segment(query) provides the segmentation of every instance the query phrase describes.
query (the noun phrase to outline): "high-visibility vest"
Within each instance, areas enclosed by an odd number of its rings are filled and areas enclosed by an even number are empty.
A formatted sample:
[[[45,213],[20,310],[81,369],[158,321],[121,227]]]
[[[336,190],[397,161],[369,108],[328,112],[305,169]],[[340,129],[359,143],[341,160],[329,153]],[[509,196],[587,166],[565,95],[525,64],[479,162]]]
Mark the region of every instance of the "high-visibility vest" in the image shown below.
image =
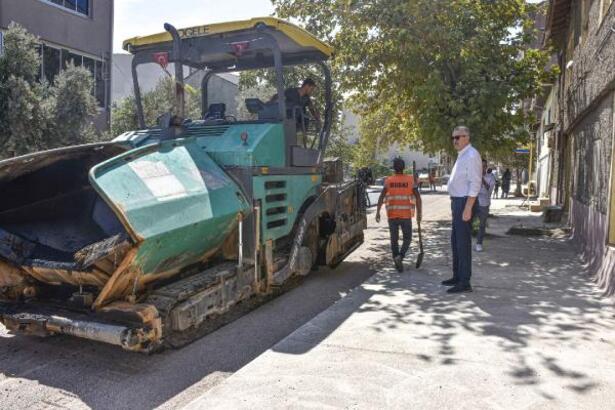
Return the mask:
[[[414,182],[413,175],[396,174],[385,179],[385,186],[387,191],[386,198],[386,205],[387,215],[389,219],[410,219],[414,217],[415,211]]]

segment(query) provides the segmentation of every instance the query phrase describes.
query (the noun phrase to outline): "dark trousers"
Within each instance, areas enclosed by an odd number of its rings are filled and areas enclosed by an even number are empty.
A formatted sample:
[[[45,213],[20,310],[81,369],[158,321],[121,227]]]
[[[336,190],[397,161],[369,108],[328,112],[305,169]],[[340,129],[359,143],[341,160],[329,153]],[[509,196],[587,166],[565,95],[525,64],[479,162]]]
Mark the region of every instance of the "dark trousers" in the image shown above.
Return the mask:
[[[388,221],[390,230],[391,248],[393,257],[401,255],[402,259],[404,258],[409,248],[411,242],[412,230],[412,219],[389,219]],[[401,252],[399,248],[399,229],[400,227],[403,235],[403,240],[401,250]]]
[[[453,277],[456,282],[463,284],[470,284],[471,274],[471,254],[472,246],[471,233],[472,229],[471,224],[472,219],[467,222],[463,221],[463,213],[467,199],[467,197],[451,197],[452,223],[452,228],[451,241],[453,257]]]
[[[489,213],[490,207],[488,206],[480,206],[479,204],[478,211],[478,215],[480,223],[478,235],[477,233],[477,244],[481,244],[482,245],[486,230],[487,221]]]

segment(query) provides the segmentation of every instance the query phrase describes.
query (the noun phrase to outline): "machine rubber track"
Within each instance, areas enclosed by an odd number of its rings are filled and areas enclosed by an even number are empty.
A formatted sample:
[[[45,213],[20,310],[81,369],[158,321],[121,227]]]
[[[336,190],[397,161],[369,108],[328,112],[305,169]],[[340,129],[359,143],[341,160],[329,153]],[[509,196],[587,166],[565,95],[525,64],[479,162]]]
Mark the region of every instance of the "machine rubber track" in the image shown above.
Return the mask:
[[[238,289],[233,293],[238,297],[227,299],[217,308],[215,312],[204,316],[198,324],[181,331],[174,329],[172,323],[172,311],[191,298],[207,292],[220,285],[221,276],[227,281],[235,280],[237,271],[235,263],[225,263],[162,287],[152,292],[143,303],[154,305],[157,309],[162,320],[162,339],[160,343],[152,348],[151,352],[161,351],[166,348],[179,348],[205,336],[230,323],[283,293],[297,286],[302,282],[303,278],[296,276],[291,277],[281,286],[272,288],[269,293],[259,293]]]

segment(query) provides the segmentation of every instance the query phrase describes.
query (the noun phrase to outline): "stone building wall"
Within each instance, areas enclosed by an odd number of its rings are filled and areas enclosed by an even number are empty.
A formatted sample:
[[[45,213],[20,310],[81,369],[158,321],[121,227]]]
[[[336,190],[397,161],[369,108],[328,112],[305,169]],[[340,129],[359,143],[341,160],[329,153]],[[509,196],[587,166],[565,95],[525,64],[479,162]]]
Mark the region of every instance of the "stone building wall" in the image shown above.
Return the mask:
[[[571,151],[570,157],[564,164],[570,174],[569,185],[570,222],[572,226],[574,242],[592,271],[597,272],[597,280],[611,293],[615,292],[615,248],[608,245],[609,217],[611,207],[612,161],[614,132],[615,76],[615,4],[601,20],[601,7],[606,0],[578,0],[571,2],[568,28],[561,63],[562,75],[560,79],[560,131]]]

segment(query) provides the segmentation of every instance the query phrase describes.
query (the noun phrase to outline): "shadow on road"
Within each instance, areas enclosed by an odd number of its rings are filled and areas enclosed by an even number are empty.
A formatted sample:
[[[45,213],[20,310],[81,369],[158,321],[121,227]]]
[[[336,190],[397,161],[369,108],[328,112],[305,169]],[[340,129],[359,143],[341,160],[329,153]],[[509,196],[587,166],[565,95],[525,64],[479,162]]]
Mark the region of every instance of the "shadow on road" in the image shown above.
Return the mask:
[[[496,347],[490,350],[497,358],[506,357],[508,364],[505,373],[513,384],[534,386],[542,397],[551,400],[555,397],[542,386],[541,375],[550,374],[560,381],[560,387],[577,394],[585,394],[600,385],[587,370],[588,362],[581,366],[573,357],[563,362],[557,347],[582,352],[587,344],[605,343],[611,349],[614,342],[603,339],[605,332],[615,328],[613,309],[601,294],[582,265],[569,240],[541,236],[529,237],[505,235],[507,228],[513,224],[536,224],[537,217],[501,214],[491,220],[491,229],[494,233],[485,242],[486,252],[473,255],[475,293],[459,295],[447,295],[439,282],[451,276],[450,223],[443,221],[424,222],[425,258],[421,269],[399,274],[392,269],[389,253],[388,231],[384,224],[370,227],[372,239],[359,259],[379,273],[336,306],[335,314],[329,314],[290,343],[282,343],[273,349],[279,352],[303,355],[320,344],[352,315],[374,312],[386,313],[375,323],[366,324],[373,331],[383,334],[398,331],[408,331],[408,337],[427,340],[438,347],[429,354],[416,354],[419,359],[428,363],[453,367],[466,359],[464,355],[464,340],[482,341]],[[414,265],[412,254],[408,263]],[[400,303],[398,295],[405,295]]]

